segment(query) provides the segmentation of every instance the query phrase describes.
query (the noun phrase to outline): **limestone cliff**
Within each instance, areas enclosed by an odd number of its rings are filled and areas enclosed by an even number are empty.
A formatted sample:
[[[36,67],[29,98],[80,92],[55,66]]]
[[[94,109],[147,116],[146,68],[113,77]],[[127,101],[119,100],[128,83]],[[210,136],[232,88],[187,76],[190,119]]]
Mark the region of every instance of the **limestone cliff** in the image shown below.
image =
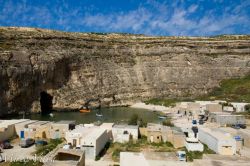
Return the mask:
[[[41,92],[46,92],[53,97],[53,107],[62,108],[79,108],[89,100],[91,105],[96,105],[100,104],[104,106],[127,105],[139,100],[144,100],[150,98],[163,97],[186,97],[195,96],[207,93],[213,88],[217,86],[222,79],[240,77],[246,75],[250,70],[250,36],[224,36],[211,38],[199,37],[151,37],[139,35],[103,34],[68,33],[48,30],[28,28],[2,28],[0,30],[0,108],[1,114],[13,113],[21,111],[39,111],[40,107],[39,99]]]

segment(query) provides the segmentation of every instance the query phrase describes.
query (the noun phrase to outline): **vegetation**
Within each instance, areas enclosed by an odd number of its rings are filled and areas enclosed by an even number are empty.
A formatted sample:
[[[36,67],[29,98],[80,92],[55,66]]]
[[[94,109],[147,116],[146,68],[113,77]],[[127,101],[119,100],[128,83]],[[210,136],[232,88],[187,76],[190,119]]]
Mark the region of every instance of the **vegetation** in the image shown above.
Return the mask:
[[[203,144],[204,146],[204,150],[203,152],[195,151],[187,151],[187,150],[185,147],[181,149],[187,152],[186,153],[187,161],[191,162],[195,159],[202,159],[204,153],[205,154],[215,154],[215,152],[208,148],[209,147],[205,144]]]
[[[164,142],[158,143],[150,143],[147,141],[147,137],[143,136],[136,142],[130,141],[127,143],[113,143],[110,145],[110,149],[106,152],[111,153],[112,153],[112,159],[115,161],[119,161],[120,152],[124,151],[131,152],[139,152],[143,149],[153,149],[153,151],[162,152],[172,152],[176,151],[176,150],[170,142],[168,142],[162,143]]]
[[[167,126],[173,127],[174,125],[171,121],[171,119],[169,118],[165,120],[162,122],[162,125]]]
[[[221,86],[216,88],[208,95],[200,97],[200,99],[206,100],[210,100],[221,99],[229,101],[248,102],[250,102],[250,75],[247,76],[243,78],[233,79],[229,79],[221,81],[220,85]]]
[[[25,166],[23,165],[28,166],[41,166],[44,164],[42,162],[31,160],[26,160],[22,161],[18,161],[12,162],[11,161],[10,166]]]
[[[247,76],[242,78],[228,79],[222,80],[219,87],[214,88],[208,95],[201,96],[196,98],[195,100],[225,100],[229,102],[249,102],[250,104],[250,75]],[[169,106],[174,106],[176,102],[181,102],[185,100],[178,99],[166,99],[162,98],[164,99],[152,99],[144,102],[147,104],[151,104]],[[184,99],[186,100],[185,101],[189,100],[191,101],[194,99]],[[250,112],[250,106],[246,106],[249,107],[248,112]]]
[[[248,105],[245,105],[245,110],[249,115],[250,113],[250,104],[246,104]]]
[[[146,122],[136,114],[133,114],[130,118],[128,124],[131,125],[139,125],[139,127],[143,127],[147,126],[147,122]]]
[[[172,99],[164,98],[158,99],[154,98],[156,99],[151,99],[144,102],[147,104],[162,105],[167,107],[171,106],[175,106],[176,103],[182,101],[178,99]]]
[[[57,146],[63,142],[63,140],[61,139],[51,139],[48,143],[48,144],[43,146],[39,146],[36,148],[36,152],[35,153],[40,156],[43,156],[47,154],[56,148]]]

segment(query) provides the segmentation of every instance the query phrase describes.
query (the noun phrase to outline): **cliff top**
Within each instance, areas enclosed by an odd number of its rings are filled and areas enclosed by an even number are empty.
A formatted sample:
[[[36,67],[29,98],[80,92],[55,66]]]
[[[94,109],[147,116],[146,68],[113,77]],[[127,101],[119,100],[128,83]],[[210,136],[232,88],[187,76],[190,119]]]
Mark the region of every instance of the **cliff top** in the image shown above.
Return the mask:
[[[176,36],[150,36],[133,34],[121,33],[90,33],[70,32],[66,32],[53,30],[37,28],[23,27],[0,27],[0,37],[9,38],[54,38],[75,39],[85,39],[92,38],[90,39],[118,40],[135,41],[162,40],[206,40],[210,41],[229,40],[250,40],[250,35],[222,35],[210,37],[198,37]]]

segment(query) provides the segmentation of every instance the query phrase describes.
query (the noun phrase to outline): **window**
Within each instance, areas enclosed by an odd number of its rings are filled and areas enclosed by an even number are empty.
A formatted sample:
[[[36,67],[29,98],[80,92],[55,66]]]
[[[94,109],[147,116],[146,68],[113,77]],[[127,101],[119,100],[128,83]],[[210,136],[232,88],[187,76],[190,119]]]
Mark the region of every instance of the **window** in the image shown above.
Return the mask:
[[[128,134],[128,131],[125,130],[123,133],[124,134]]]

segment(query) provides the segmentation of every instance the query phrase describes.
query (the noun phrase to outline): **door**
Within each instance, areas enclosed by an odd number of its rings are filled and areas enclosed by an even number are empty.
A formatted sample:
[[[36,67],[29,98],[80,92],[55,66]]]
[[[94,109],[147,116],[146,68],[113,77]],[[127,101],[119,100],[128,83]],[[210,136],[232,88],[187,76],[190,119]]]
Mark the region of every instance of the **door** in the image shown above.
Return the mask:
[[[153,142],[154,140],[152,134],[150,137],[150,142]]]
[[[77,141],[76,139],[73,139],[73,147],[76,147]]]
[[[23,139],[24,139],[24,131],[20,131],[20,138]]]

